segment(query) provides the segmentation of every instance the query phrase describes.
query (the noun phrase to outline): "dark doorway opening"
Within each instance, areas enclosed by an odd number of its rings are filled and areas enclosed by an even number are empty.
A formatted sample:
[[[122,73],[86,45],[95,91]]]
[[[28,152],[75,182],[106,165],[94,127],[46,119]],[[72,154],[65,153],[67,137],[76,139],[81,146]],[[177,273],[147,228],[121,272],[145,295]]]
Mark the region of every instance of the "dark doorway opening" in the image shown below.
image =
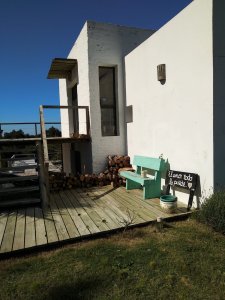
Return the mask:
[[[81,155],[80,151],[74,150],[72,146],[71,151],[71,170],[73,174],[77,174],[77,173],[81,174]]]

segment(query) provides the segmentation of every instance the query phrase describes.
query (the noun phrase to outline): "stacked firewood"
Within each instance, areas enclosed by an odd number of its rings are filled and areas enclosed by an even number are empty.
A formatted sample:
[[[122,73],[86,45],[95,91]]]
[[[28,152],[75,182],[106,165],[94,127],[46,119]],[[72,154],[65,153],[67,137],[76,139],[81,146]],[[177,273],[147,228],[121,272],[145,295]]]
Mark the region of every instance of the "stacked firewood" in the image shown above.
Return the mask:
[[[112,178],[112,183],[114,187],[119,186],[124,186],[125,184],[125,179],[122,179],[119,175],[119,171],[122,170],[133,170],[130,163],[130,157],[128,156],[123,156],[116,155],[112,156],[109,156],[107,157],[108,161],[108,172],[111,174]]]
[[[58,190],[66,188],[67,184],[67,177],[65,173],[61,172],[57,172],[49,171],[49,181],[50,189],[53,190]]]
[[[130,156],[120,156],[116,155],[114,156],[107,156],[107,168],[105,171],[98,174],[76,174],[78,175],[70,174],[68,176],[64,173],[49,172],[49,177],[50,189],[53,190],[70,189],[78,187],[80,188],[84,187],[101,186],[112,184],[114,187],[117,186],[125,185],[125,180],[119,177],[119,173],[118,173],[120,169],[127,170],[132,170],[130,163]]]
[[[71,133],[70,136],[71,138],[78,139],[87,139],[90,137],[86,134],[81,134],[77,132],[73,133]]]
[[[130,162],[130,157],[128,156],[123,156],[116,155],[112,156],[109,156],[107,157],[108,161],[108,167],[110,171],[110,168],[116,168],[117,170],[117,171],[121,168],[131,167]]]

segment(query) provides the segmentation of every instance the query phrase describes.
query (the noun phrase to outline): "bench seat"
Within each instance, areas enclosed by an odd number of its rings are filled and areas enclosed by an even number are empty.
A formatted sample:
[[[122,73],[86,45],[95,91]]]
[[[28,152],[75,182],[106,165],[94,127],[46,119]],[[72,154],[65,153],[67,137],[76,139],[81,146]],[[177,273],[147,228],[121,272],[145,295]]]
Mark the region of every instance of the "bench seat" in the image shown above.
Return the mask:
[[[119,172],[120,176],[126,178],[126,188],[127,190],[138,189],[142,187],[143,187],[143,199],[155,198],[159,198],[161,194],[161,171],[163,170],[164,166],[164,160],[160,158],[155,158],[140,156],[134,156],[133,162],[133,166],[134,165],[138,166],[136,172],[126,171],[121,171]],[[155,175],[151,177],[153,178],[148,177],[144,177],[140,174],[144,170],[149,170],[154,171]]]
[[[141,175],[134,172],[128,171],[122,171],[121,173],[120,171],[120,176],[127,178],[125,179],[130,179],[136,181],[136,182],[141,184],[142,185],[143,185],[149,181],[155,180],[154,179],[146,177],[147,178],[143,178]]]

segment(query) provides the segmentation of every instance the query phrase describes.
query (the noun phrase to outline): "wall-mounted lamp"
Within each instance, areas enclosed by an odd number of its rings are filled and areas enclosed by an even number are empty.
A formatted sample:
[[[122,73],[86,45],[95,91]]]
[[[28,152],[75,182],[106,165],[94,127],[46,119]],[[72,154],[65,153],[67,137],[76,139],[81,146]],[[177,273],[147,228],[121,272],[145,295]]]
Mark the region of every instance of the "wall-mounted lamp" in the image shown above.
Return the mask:
[[[157,66],[157,70],[158,82],[159,80],[161,84],[165,84],[166,80],[166,66],[165,64],[161,64]]]

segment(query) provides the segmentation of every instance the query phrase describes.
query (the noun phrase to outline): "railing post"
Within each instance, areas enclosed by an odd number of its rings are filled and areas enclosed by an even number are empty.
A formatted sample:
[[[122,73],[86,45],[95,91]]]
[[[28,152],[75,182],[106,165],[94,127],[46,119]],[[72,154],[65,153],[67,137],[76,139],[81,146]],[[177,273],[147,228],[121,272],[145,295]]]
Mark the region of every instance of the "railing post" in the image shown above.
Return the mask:
[[[48,207],[49,197],[50,199],[49,190],[49,183],[50,182],[46,181],[46,177],[44,163],[43,155],[43,151],[41,142],[36,142],[37,151],[38,163],[38,167],[39,183],[41,196],[42,208],[44,209]]]
[[[41,132],[41,136],[43,144],[44,157],[44,161],[46,162],[49,162],[48,151],[47,139],[46,134],[44,118],[43,106],[41,104],[40,109],[40,118]]]
[[[50,190],[49,187],[49,162],[48,147],[46,134],[44,118],[43,106],[41,104],[40,109],[40,119],[41,131],[41,135],[43,150],[43,160],[41,164],[42,164],[43,168],[43,172],[42,174],[44,179],[46,192],[44,193],[44,197],[43,202],[44,200],[44,205],[47,205],[49,201]]]
[[[90,121],[89,108],[88,107],[84,108],[86,109],[86,120],[87,126],[86,124],[87,128],[87,135],[90,136]]]
[[[35,123],[35,135],[37,138],[37,123]]]

